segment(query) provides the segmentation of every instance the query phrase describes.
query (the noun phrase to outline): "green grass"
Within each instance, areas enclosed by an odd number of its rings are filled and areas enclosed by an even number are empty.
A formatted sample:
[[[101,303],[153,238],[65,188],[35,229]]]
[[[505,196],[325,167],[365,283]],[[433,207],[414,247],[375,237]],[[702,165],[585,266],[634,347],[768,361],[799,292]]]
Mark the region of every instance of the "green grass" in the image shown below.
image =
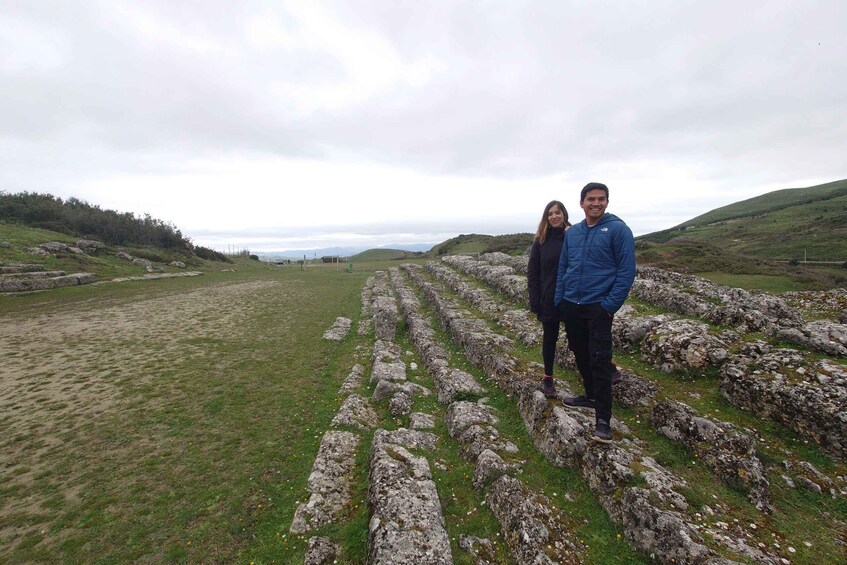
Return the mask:
[[[786,276],[768,275],[753,275],[735,274],[715,272],[701,272],[695,274],[720,285],[749,290],[759,290],[775,294],[792,291],[804,290],[807,286]]]
[[[779,190],[721,207],[696,217],[681,224],[683,226],[697,226],[776,212],[816,202],[832,200],[847,195],[847,179],[810,187]]]
[[[843,546],[839,544],[836,533],[847,521],[847,506],[842,499],[788,488],[782,478],[784,461],[808,461],[831,477],[845,475],[845,465],[834,461],[816,445],[783,426],[737,408],[726,401],[719,392],[720,374],[713,368],[695,373],[679,371],[666,374],[647,363],[638,355],[617,351],[615,357],[617,363],[656,383],[659,387],[658,400],[676,400],[688,404],[705,416],[719,420],[732,422],[743,428],[753,430],[760,439],[757,451],[766,468],[771,487],[774,512],[769,516],[763,515],[748,502],[744,493],[720,482],[711,470],[699,461],[697,456],[687,448],[658,434],[650,422],[651,409],[647,408],[615,408],[615,416],[627,424],[640,441],[640,449],[688,483],[681,491],[692,507],[692,512],[698,512],[706,505],[719,513],[722,521],[741,524],[743,532],[752,531],[753,541],[770,546],[776,542],[783,548],[794,547],[797,551],[791,561],[798,563],[841,562],[845,557]],[[567,382],[574,391],[581,392],[581,381],[572,370],[556,368],[557,377]],[[517,346],[513,353],[520,361],[540,361],[540,349]],[[611,562],[605,548],[589,562]],[[636,310],[652,314],[656,309],[635,301]],[[509,333],[488,320],[496,332]],[[757,530],[746,527],[751,523],[757,524]],[[499,294],[487,289],[494,297]]]
[[[297,505],[307,497],[306,483],[322,436],[342,402],[336,391],[354,363],[368,364],[372,338],[355,337],[361,287],[371,272],[397,266],[397,261],[360,261],[350,273],[333,265],[274,266],[240,258],[232,267],[213,263],[202,277],[64,288],[44,293],[0,297],[0,327],[7,338],[0,346],[5,371],[16,371],[20,378],[3,384],[8,394],[0,397],[1,450],[12,455],[0,465],[0,562],[211,562],[302,563],[307,538],[287,533]],[[780,484],[780,462],[790,456],[810,461],[830,475],[846,474],[843,467],[790,431],[732,407],[720,397],[714,372],[696,376],[660,373],[636,356],[620,353],[618,362],[661,385],[661,397],[686,401],[704,414],[755,428],[765,439],[759,450],[768,465],[777,511],[757,535],[760,540],[773,533],[798,549],[796,563],[813,563],[816,555],[834,562],[843,557],[832,531],[833,520],[847,521],[844,501],[789,489]],[[520,477],[527,486],[550,497],[585,548],[587,563],[647,562],[624,541],[577,471],[552,467],[534,448],[514,403],[488,382],[440,328],[435,328],[454,365],[468,371],[491,388],[489,398],[501,419],[500,432],[518,445],[524,470]],[[416,399],[414,409],[437,414],[438,454],[428,455],[444,507],[456,563],[472,563],[452,539],[465,532],[497,540],[498,525],[469,483],[473,468],[444,430],[443,410],[432,397]],[[642,448],[690,483],[684,494],[696,507],[719,495],[727,515],[746,521],[762,520],[739,493],[718,483],[688,452],[652,431],[646,408],[616,411],[642,441]],[[318,530],[339,542],[342,564],[365,561],[368,513],[365,500],[370,433],[363,433],[354,474],[355,501],[341,523]],[[339,314],[354,319],[354,331],[340,345],[318,339]],[[55,336],[50,320],[75,319],[83,330]],[[420,366],[409,374],[423,385],[433,387],[416,353],[407,358]],[[523,362],[541,360],[538,348],[516,347],[515,356]],[[382,406],[378,407],[386,428],[404,425]],[[572,371],[556,370],[578,392],[580,383]],[[404,350],[414,351],[400,324],[397,341]],[[56,357],[48,363],[38,352],[49,344]],[[500,333],[507,333],[492,320],[486,321]]]
[[[684,232],[685,237],[717,242],[728,250],[764,259],[803,260],[805,255],[809,260],[828,261],[847,261],[847,245],[844,238],[847,231],[847,194],[829,199],[806,202],[801,205],[779,209],[760,215],[756,215],[735,220],[694,226]]]
[[[427,254],[431,257],[454,254],[472,254],[492,252],[502,252],[513,255],[520,255],[528,249],[534,239],[534,234],[528,233],[519,233],[494,236],[477,234],[463,234],[434,246]]]
[[[420,257],[423,253],[419,252],[414,252],[402,250],[377,248],[368,250],[351,257],[350,260],[354,262],[373,261],[404,260]]]
[[[671,229],[640,236],[637,242],[640,262],[686,272],[716,272],[783,276],[811,288],[825,288],[847,283],[847,273],[832,269],[810,269],[805,266],[792,266],[775,261],[833,261],[839,263],[847,262],[847,180],[807,188],[780,190],[713,210]]]
[[[220,270],[233,267],[233,265],[220,262],[208,261],[181,252],[152,247],[122,246],[109,246],[93,255],[83,255],[68,254],[44,257],[30,253],[28,249],[50,241],[57,241],[72,246],[80,239],[66,234],[47,230],[0,222],[0,242],[7,242],[9,247],[0,247],[0,264],[24,263],[29,264],[41,264],[49,271],[64,271],[68,273],[88,272],[97,274],[99,280],[107,280],[118,277],[146,275],[144,268],[117,257],[118,251],[124,251],[134,257],[147,258],[154,261],[165,272],[178,272],[184,269],[169,266],[170,261],[179,261],[185,263],[187,270]]]
[[[780,190],[713,210],[673,228],[641,236],[636,241],[639,263],[689,273],[720,273],[772,277],[758,281],[741,281],[750,285],[764,284],[764,289],[823,289],[847,285],[847,272],[839,264],[847,261],[847,179],[813,187]],[[831,266],[791,265],[788,261],[804,261],[833,261],[839,263]]]
[[[728,245],[714,243],[711,239],[685,235],[663,244],[640,240],[636,242],[637,261],[640,266],[651,266],[682,273],[697,274],[701,276],[715,276],[715,281],[724,280],[731,286],[777,292],[788,290],[822,290],[844,285],[847,281],[847,270],[837,265],[792,264],[763,259],[753,251],[733,249]],[[844,246],[839,242],[833,249],[839,249]]]
[[[273,291],[257,294],[253,300],[218,305],[196,328],[198,334],[212,332],[226,309],[242,315],[230,331],[212,339],[187,334],[170,336],[168,326],[161,327],[156,337],[141,344],[102,336],[79,336],[73,345],[77,352],[96,347],[96,354],[70,363],[86,372],[98,373],[99,358],[112,359],[123,378],[105,383],[114,399],[105,411],[82,418],[69,414],[59,429],[47,420],[30,428],[31,438],[17,448],[16,465],[2,469],[2,485],[28,534],[15,534],[0,541],[0,561],[17,562],[234,561],[257,546],[256,535],[265,535],[263,561],[278,560],[288,552],[274,534],[285,533],[298,499],[302,498],[320,438],[339,405],[334,392],[353,363],[353,342],[335,344],[318,339],[337,315],[358,316],[358,295],[367,273],[340,273],[319,266],[305,270],[262,268],[244,260],[235,273],[219,273],[196,278],[61,289],[50,293],[0,298],[4,318],[25,318],[58,311],[94,320],[104,308],[122,309],[139,301],[162,300],[175,305],[190,294],[240,283],[271,282]],[[288,545],[300,553],[302,561],[303,540],[291,540]],[[61,448],[47,448],[62,429]],[[18,401],[18,410],[37,410],[35,405]],[[0,521],[5,528],[12,517],[3,512]],[[12,439],[0,440],[6,453]]]

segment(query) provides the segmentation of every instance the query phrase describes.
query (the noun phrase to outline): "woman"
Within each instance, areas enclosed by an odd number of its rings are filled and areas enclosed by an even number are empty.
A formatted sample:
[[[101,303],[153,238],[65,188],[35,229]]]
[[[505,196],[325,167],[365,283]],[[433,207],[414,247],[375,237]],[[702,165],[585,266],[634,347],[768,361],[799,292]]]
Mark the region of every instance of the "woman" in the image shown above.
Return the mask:
[[[542,324],[543,331],[542,354],[545,372],[542,382],[542,391],[547,398],[556,398],[556,392],[553,376],[553,366],[560,326],[560,318],[553,302],[555,291],[558,265],[565,231],[570,225],[566,208],[561,202],[553,200],[547,204],[538,227],[530,252],[527,275],[530,309]]]

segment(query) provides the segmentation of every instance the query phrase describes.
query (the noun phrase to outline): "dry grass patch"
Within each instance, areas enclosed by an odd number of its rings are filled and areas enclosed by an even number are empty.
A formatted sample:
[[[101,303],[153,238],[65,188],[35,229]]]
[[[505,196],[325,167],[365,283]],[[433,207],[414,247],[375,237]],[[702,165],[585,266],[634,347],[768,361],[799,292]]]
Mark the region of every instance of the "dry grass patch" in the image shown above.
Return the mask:
[[[321,384],[347,350],[320,341],[320,335],[337,315],[351,315],[359,309],[356,299],[363,278],[315,269],[307,272],[269,270],[198,279],[194,281],[145,283],[110,293],[98,304],[96,288],[56,294],[53,309],[47,296],[36,297],[37,306],[7,313],[0,320],[0,358],[3,362],[0,414],[5,433],[0,440],[0,450],[10,455],[0,469],[0,561],[71,562],[100,560],[135,561],[232,561],[253,542],[260,524],[289,515],[294,503],[284,502],[283,485],[304,481],[318,445],[312,431],[328,422],[335,399],[320,396]]]

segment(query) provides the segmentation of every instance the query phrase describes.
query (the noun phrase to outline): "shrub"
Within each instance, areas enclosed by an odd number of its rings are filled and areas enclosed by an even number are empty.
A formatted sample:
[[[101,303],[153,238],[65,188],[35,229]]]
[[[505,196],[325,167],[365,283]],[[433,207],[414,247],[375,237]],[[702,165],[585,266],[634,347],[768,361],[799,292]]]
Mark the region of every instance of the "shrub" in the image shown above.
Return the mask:
[[[133,250],[131,254],[137,257],[149,260],[154,262],[165,263],[170,262],[170,258],[154,250],[145,249],[143,250]]]
[[[232,262],[227,256],[220,252],[201,246],[195,246],[194,251],[197,256],[203,259],[223,262],[232,263]]]

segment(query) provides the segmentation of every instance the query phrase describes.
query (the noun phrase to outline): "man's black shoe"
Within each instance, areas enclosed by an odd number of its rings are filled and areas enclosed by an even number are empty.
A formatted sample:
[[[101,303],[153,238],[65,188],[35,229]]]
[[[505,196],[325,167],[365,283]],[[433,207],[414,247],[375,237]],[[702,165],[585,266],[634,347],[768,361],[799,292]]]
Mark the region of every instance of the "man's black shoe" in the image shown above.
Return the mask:
[[[612,443],[612,436],[610,424],[604,420],[600,419],[597,419],[596,422],[594,434],[592,436],[592,440],[597,441],[603,443]]]
[[[566,397],[563,401],[564,404],[571,407],[578,407],[594,409],[596,408],[596,402],[583,395],[573,397]]]
[[[622,374],[619,368],[613,374],[612,380],[612,384],[615,385],[621,382],[622,378]]]

